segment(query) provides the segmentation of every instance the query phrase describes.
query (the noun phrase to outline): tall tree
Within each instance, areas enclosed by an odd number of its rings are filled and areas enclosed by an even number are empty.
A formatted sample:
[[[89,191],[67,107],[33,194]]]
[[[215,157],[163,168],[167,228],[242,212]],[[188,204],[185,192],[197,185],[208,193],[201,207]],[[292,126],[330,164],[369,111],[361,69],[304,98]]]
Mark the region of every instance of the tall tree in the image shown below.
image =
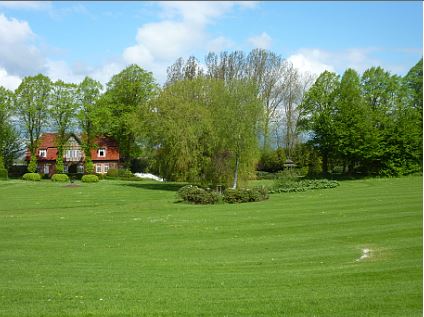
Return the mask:
[[[107,109],[100,107],[99,100],[101,95],[102,87],[101,83],[89,77],[85,77],[83,81],[78,85],[77,92],[78,101],[77,118],[79,126],[82,132],[82,144],[85,156],[85,171],[90,172],[92,168],[91,157],[90,151],[94,146],[93,141],[97,134],[102,131],[102,124],[107,118]]]
[[[423,104],[423,59],[421,58],[419,62],[414,66],[412,67],[404,78],[404,82],[406,86],[410,89],[411,101],[413,107],[420,110],[422,114]]]
[[[49,78],[41,74],[35,76],[25,77],[15,92],[15,111],[25,131],[28,142],[28,146],[31,156],[31,171],[34,171],[36,151],[41,133],[48,123],[48,107],[49,95],[51,88],[51,82]]]
[[[365,119],[370,122],[367,133],[368,137],[366,141],[368,148],[363,155],[364,163],[363,169],[370,173],[380,173],[392,151],[389,141],[393,132],[393,114],[397,106],[401,91],[399,76],[394,76],[380,67],[372,67],[364,72],[361,79],[361,86],[363,99],[366,107],[367,118]]]
[[[322,170],[324,175],[327,175],[329,168],[329,161],[331,157],[336,150],[336,141],[338,137],[336,129],[335,115],[338,96],[338,92],[340,84],[339,77],[335,73],[324,71],[318,78],[306,94],[305,99],[301,106],[302,114],[300,121],[301,126],[303,131],[310,132],[311,136],[309,143],[319,152],[322,158]]]
[[[345,163],[349,173],[352,173],[356,165],[361,163],[366,156],[373,144],[369,140],[372,136],[370,133],[372,126],[372,122],[368,114],[367,108],[362,95],[360,83],[360,78],[357,72],[352,69],[347,69],[342,76],[338,93],[338,101],[336,105],[335,121],[338,133],[337,144],[338,153]]]
[[[288,63],[280,56],[270,51],[259,49],[253,49],[247,57],[247,65],[246,70],[248,79],[252,80],[255,84],[257,88],[257,92],[261,99],[263,104],[263,142],[262,149],[265,150],[270,146],[270,125],[275,118],[278,110],[282,105],[283,100],[286,96],[286,85],[284,78],[288,70]]]
[[[257,141],[258,125],[261,117],[262,107],[260,100],[257,96],[257,92],[255,83],[245,80],[233,80],[224,85],[224,94],[222,94],[223,101],[217,103],[217,110],[214,125],[218,131],[218,135],[221,142],[221,148],[226,150],[230,153],[233,160],[233,167],[232,188],[235,189],[238,185],[239,181],[240,171],[247,173],[253,170],[257,161],[258,139]]]
[[[49,102],[49,109],[50,117],[53,119],[54,125],[57,131],[56,143],[58,151],[56,162],[56,173],[63,173],[64,171],[63,155],[64,155],[63,147],[67,139],[70,129],[74,122],[78,100],[76,92],[77,88],[77,85],[68,83],[58,80],[52,84]]]
[[[7,168],[11,166],[13,161],[21,150],[19,135],[16,129],[12,125],[11,120],[12,112],[13,92],[10,91],[1,86],[0,87],[0,169]]]
[[[147,126],[147,134],[150,140],[151,146],[157,148],[157,168],[160,175],[169,180],[182,181],[205,181],[205,174],[208,168],[208,161],[207,157],[211,156],[211,146],[214,142],[213,128],[210,119],[207,94],[209,82],[203,78],[179,80],[165,87],[149,107],[149,111],[145,111],[142,115],[143,125]]]
[[[122,159],[126,167],[130,166],[131,160],[137,156],[139,150],[136,141],[136,132],[134,128],[134,117],[139,106],[148,102],[157,95],[158,87],[151,72],[148,72],[136,65],[130,65],[119,73],[113,76],[111,80],[107,83],[107,88],[102,101],[109,109],[111,116],[109,120],[110,133],[118,142]]]
[[[279,112],[281,118],[276,117],[276,121],[281,120],[282,122],[280,129],[285,132],[283,138],[283,148],[285,149],[285,153],[288,158],[292,159],[294,154],[295,148],[299,141],[299,121],[301,114],[301,109],[300,105],[303,101],[305,94],[309,88],[313,81],[313,76],[307,73],[301,74],[291,63],[287,63],[287,67],[282,80],[284,83],[284,97],[282,101],[282,106]]]

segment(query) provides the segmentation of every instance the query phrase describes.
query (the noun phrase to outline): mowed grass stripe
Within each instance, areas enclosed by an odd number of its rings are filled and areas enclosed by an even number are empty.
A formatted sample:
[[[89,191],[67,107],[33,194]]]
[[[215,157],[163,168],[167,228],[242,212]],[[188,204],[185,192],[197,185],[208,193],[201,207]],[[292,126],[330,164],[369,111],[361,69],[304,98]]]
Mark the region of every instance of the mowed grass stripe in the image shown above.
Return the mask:
[[[175,203],[175,194],[178,184],[137,183],[109,181],[72,188],[50,182],[30,183],[19,181],[0,182],[0,316],[422,316],[422,177],[408,177],[396,179],[375,179],[343,182],[337,189],[273,195],[265,202],[235,205],[198,206]],[[365,247],[372,251],[369,259],[358,261]]]

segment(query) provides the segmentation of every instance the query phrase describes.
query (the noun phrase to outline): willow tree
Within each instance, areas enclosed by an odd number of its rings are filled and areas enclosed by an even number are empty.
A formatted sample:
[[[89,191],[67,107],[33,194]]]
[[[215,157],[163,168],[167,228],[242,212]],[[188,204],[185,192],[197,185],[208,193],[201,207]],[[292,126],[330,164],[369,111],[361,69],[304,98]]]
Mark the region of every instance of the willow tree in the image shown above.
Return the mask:
[[[244,178],[253,171],[256,163],[258,118],[261,112],[261,105],[256,93],[254,84],[244,81],[233,81],[226,83],[222,80],[201,77],[190,79],[180,80],[166,86],[157,98],[150,105],[148,111],[144,111],[145,124],[152,147],[157,147],[157,158],[158,170],[161,175],[170,180],[209,183],[224,183],[236,187],[240,178]]]
[[[150,141],[151,146],[157,148],[156,164],[160,175],[169,180],[182,181],[206,181],[206,174],[209,164],[208,159],[212,154],[212,146],[214,142],[213,128],[208,105],[208,81],[202,78],[198,78],[191,80],[180,80],[166,86],[156,99],[151,103],[147,111],[143,111],[145,131]]]

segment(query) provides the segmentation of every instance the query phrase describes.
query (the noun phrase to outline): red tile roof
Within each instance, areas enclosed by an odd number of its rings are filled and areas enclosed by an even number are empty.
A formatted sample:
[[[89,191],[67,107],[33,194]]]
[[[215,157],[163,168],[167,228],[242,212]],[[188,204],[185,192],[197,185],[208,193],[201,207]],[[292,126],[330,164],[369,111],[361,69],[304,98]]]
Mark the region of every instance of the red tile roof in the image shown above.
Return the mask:
[[[58,146],[57,145],[56,142],[56,133],[43,133],[40,138],[40,144],[39,148],[41,149],[45,149]]]
[[[97,148],[91,150],[91,159],[94,161],[116,161],[120,159],[119,151],[118,146],[115,140],[110,137],[104,136],[96,137],[93,143]],[[40,145],[36,152],[37,160],[40,161],[56,160],[57,156],[57,148],[56,139],[57,133],[43,133],[40,138]],[[103,148],[107,151],[105,157],[98,157],[97,152],[98,148]],[[47,153],[46,157],[39,157],[39,149],[46,149]],[[26,160],[29,161],[30,159],[30,153],[27,149],[26,156]],[[77,137],[78,142],[80,137]]]

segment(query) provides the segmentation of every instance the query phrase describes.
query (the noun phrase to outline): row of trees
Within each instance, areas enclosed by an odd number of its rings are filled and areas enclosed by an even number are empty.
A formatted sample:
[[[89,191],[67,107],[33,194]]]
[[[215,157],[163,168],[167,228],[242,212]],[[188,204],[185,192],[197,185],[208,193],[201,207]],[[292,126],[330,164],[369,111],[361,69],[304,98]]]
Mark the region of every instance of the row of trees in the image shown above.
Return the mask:
[[[322,171],[324,175],[337,169],[350,174],[357,172],[369,174],[390,175],[403,174],[421,170],[422,164],[422,60],[403,77],[392,75],[380,67],[373,67],[365,71],[362,76],[352,69],[346,70],[342,77],[327,71],[322,73],[307,93],[301,108],[302,123],[298,127],[311,133],[310,145],[319,152],[322,159]]]
[[[297,164],[314,166],[311,170],[321,169],[324,174],[338,170],[349,173],[360,171],[365,173],[394,174],[407,173],[422,168],[422,60],[404,77],[393,75],[379,67],[369,69],[361,76],[349,68],[342,77],[330,72],[324,72],[315,80],[309,75],[302,75],[288,62],[273,52],[256,49],[246,55],[239,51],[207,54],[203,67],[193,56],[184,61],[181,57],[168,68],[168,78],[162,89],[156,84],[152,74],[133,64],[114,76],[104,88],[99,82],[87,77],[78,85],[58,81],[54,82],[44,75],[26,77],[14,93],[0,87],[0,156],[6,165],[10,165],[19,148],[17,136],[22,130],[34,161],[40,134],[48,129],[58,132],[58,148],[61,153],[68,133],[72,131],[81,132],[84,151],[88,154],[93,145],[93,138],[100,134],[110,135],[118,141],[123,162],[128,168],[134,159],[143,156],[148,158],[150,169],[170,180],[195,181],[232,184],[236,186],[240,178],[245,178],[254,171],[260,155],[267,160],[275,149],[276,160],[281,163],[287,158],[295,159]],[[10,122],[18,120],[19,130]],[[63,163],[60,158],[57,163],[60,170]]]
[[[108,82],[105,90],[99,82],[87,77],[78,85],[64,82],[60,80],[53,82],[47,77],[41,74],[34,76],[25,77],[19,87],[13,92],[0,87],[0,116],[1,121],[0,140],[1,157],[5,159],[5,164],[8,168],[12,163],[13,159],[22,148],[19,144],[19,136],[23,135],[31,157],[30,169],[35,169],[36,152],[42,132],[51,130],[57,132],[58,159],[56,163],[56,170],[63,173],[63,147],[69,133],[77,131],[81,133],[82,146],[88,159],[95,135],[104,134],[114,137],[118,142],[124,162],[128,165],[131,158],[136,156],[134,124],[132,117],[140,105],[149,100],[156,94],[158,87],[155,83],[152,74],[135,65],[131,65],[115,76]],[[87,159],[87,170],[92,170],[92,163]],[[13,125],[13,120],[18,123]]]

